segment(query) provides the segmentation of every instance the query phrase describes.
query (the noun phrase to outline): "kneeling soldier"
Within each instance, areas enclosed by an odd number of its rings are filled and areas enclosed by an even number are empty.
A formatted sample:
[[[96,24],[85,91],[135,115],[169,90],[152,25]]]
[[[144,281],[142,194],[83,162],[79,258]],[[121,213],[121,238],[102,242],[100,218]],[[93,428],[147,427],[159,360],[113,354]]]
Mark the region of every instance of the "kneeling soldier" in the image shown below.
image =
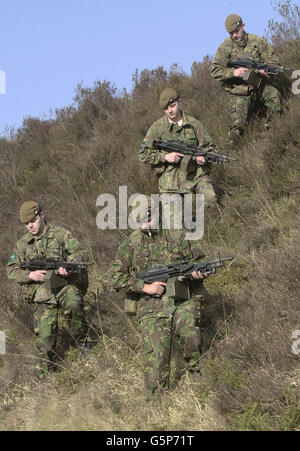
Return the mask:
[[[70,274],[64,267],[59,267],[56,273],[42,269],[31,270],[21,268],[37,257],[52,258],[59,261],[78,263],[86,260],[87,254],[78,241],[69,231],[59,226],[54,225],[47,222],[42,208],[36,201],[27,201],[22,204],[20,211],[20,219],[28,231],[17,243],[7,265],[8,279],[20,285],[24,299],[34,304],[34,330],[37,337],[37,346],[41,353],[42,361],[39,374],[43,376],[49,369],[55,369],[56,346],[58,331],[58,313],[60,308],[66,318],[68,325],[68,332],[72,341],[79,346],[85,341],[86,327],[83,298],[88,286],[87,271],[81,271],[76,274]]]

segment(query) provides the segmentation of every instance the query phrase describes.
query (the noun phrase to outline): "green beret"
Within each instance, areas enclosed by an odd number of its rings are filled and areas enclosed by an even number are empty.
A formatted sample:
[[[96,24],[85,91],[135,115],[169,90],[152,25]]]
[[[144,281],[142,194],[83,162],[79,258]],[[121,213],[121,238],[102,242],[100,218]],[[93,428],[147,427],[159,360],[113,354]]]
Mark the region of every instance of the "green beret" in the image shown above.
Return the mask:
[[[225,23],[225,27],[228,33],[230,33],[237,29],[243,23],[242,18],[238,15],[234,14],[227,16]]]
[[[170,104],[180,99],[179,95],[175,89],[171,88],[167,88],[163,90],[160,96],[159,103],[160,107],[163,109],[164,109]]]
[[[35,201],[27,201],[22,204],[22,205],[20,209],[20,219],[22,224],[32,221],[42,210],[42,209],[39,204]]]

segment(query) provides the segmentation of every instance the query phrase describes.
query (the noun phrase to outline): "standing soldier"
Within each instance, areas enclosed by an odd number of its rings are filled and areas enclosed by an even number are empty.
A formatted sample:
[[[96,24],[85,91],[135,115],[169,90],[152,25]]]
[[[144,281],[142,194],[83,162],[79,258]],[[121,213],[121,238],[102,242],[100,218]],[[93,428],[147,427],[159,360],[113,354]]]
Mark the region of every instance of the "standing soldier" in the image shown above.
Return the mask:
[[[166,88],[161,92],[159,103],[165,114],[150,127],[140,147],[139,160],[143,163],[150,164],[154,169],[158,179],[158,185],[159,193],[166,193],[187,194],[191,193],[204,195],[205,206],[211,207],[216,205],[217,197],[209,176],[210,172],[210,164],[207,164],[203,156],[198,156],[194,159],[177,152],[173,152],[169,153],[163,150],[157,150],[154,145],[154,141],[183,141],[187,144],[195,146],[200,146],[208,151],[216,150],[203,124],[195,118],[185,115],[181,107],[181,100],[177,91],[171,88]],[[186,159],[190,161],[186,165]]]
[[[228,62],[243,58],[247,58],[257,61],[262,61],[267,64],[274,66],[279,66],[279,61],[274,51],[266,40],[253,34],[246,33],[244,24],[242,19],[239,15],[233,14],[227,17],[225,23],[225,28],[230,35],[219,47],[214,58],[212,68],[212,77],[221,82],[221,86],[229,93],[230,112],[231,116],[231,127],[229,133],[229,139],[232,144],[235,141],[236,137],[242,135],[246,125],[255,114],[264,112],[266,116],[265,124],[268,129],[270,119],[273,114],[281,112],[281,103],[279,90],[274,86],[275,80],[274,76],[267,74],[264,70],[254,71],[250,71],[244,67],[228,67]]]
[[[42,207],[35,201],[25,201],[20,208],[20,221],[25,225],[27,232],[17,243],[7,265],[7,272],[9,280],[19,284],[24,298],[34,305],[34,330],[37,337],[37,345],[42,357],[39,374],[41,377],[49,371],[55,369],[56,346],[58,331],[58,311],[62,311],[68,322],[68,332],[74,343],[84,347],[86,328],[83,297],[87,289],[87,276],[86,271],[78,275],[70,274],[62,266],[57,271],[62,281],[59,287],[53,289],[46,285],[45,280],[48,271],[42,269],[32,270],[21,269],[21,263],[27,263],[38,256],[76,263],[83,262],[87,255],[77,239],[68,231],[60,226],[56,226],[47,222]]]
[[[203,297],[202,292],[203,274],[194,272],[192,281],[189,288],[179,301],[167,296],[165,292],[166,283],[162,282],[145,283],[137,278],[136,275],[154,264],[168,264],[184,260],[197,259],[205,257],[196,241],[191,242],[187,240],[184,232],[177,230],[163,230],[157,226],[157,212],[151,216],[151,209],[148,208],[145,212],[139,228],[123,241],[117,252],[116,257],[111,267],[112,287],[118,291],[123,289],[126,293],[126,307],[129,303],[137,305],[137,315],[142,336],[143,353],[146,360],[145,379],[147,389],[154,392],[161,387],[169,387],[170,361],[173,335],[179,337],[179,342],[186,365],[192,370],[197,371],[200,354],[201,337],[200,332],[200,301]]]

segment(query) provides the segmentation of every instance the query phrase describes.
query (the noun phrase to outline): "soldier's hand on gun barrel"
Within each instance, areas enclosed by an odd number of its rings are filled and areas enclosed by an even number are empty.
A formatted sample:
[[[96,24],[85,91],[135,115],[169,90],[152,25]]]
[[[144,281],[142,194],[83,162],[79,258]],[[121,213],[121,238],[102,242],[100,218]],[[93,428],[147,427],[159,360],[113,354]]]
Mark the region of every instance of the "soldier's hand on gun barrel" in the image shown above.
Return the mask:
[[[207,274],[202,274],[199,270],[198,272],[194,271],[192,274],[193,278],[197,280],[201,280],[205,278],[206,276],[207,278]]]
[[[58,274],[61,276],[68,276],[69,274],[66,270],[65,268],[61,267],[58,269]]]
[[[151,296],[156,295],[161,296],[163,295],[165,291],[166,283],[162,282],[154,282],[150,284],[146,284],[145,282],[143,289],[141,290],[146,294]]]
[[[262,68],[261,70],[260,68],[259,73],[264,76],[268,76],[267,72],[265,72]]]
[[[198,165],[202,165],[206,164],[206,158],[205,160],[204,156],[196,156],[196,162]]]

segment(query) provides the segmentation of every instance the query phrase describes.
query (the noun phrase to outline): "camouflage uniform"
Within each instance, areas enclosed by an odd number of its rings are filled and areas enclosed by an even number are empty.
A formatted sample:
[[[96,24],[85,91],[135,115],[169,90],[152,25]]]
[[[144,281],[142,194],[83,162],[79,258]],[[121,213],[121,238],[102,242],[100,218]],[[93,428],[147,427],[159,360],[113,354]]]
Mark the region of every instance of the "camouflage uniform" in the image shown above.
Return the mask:
[[[204,127],[198,120],[183,113],[183,116],[181,125],[170,123],[166,116],[163,117],[154,123],[148,131],[140,147],[139,158],[140,162],[152,165],[158,178],[158,188],[160,193],[176,193],[180,194],[191,193],[203,193],[206,205],[216,202],[216,195],[209,176],[211,166],[207,165],[202,166],[193,161],[188,165],[188,169],[181,170],[181,162],[177,164],[169,164],[165,159],[166,152],[162,150],[155,150],[153,146],[153,140],[159,140],[166,141],[170,140],[183,141],[191,145],[198,145],[204,148],[208,151],[215,151],[215,147]]]
[[[192,297],[184,301],[177,301],[165,295],[161,298],[151,298],[145,299],[142,292],[144,282],[136,278],[136,274],[155,264],[168,264],[172,262],[204,257],[196,241],[191,242],[185,239],[185,234],[181,231],[156,231],[149,234],[140,230],[132,232],[129,238],[123,241],[111,266],[111,277],[113,289],[127,291],[127,298],[137,301],[137,315],[142,336],[143,352],[146,360],[145,377],[146,387],[153,392],[159,387],[168,386],[169,382],[171,344],[173,336],[178,336],[185,362],[191,367],[197,363],[200,355],[201,338],[200,333],[200,300],[202,296],[202,281],[194,280],[190,282]]]
[[[234,137],[243,133],[245,126],[253,116],[255,114],[265,110],[266,116],[265,123],[267,127],[272,114],[281,112],[281,103],[279,90],[274,86],[275,80],[273,76],[263,77],[259,88],[253,86],[244,81],[239,77],[234,77],[234,68],[228,68],[227,64],[229,60],[235,60],[239,58],[248,58],[256,60],[263,60],[266,64],[275,65],[279,65],[279,61],[272,48],[266,40],[253,34],[245,34],[245,39],[241,42],[234,42],[229,36],[219,47],[214,58],[212,68],[212,75],[215,79],[220,81],[222,86],[230,95],[229,103],[232,125],[228,136]]]
[[[66,287],[50,290],[45,287],[44,283],[38,283],[29,279],[30,270],[22,270],[20,266],[21,262],[26,262],[40,255],[49,258],[54,258],[72,262],[84,261],[86,253],[77,240],[70,232],[63,228],[48,223],[43,233],[37,237],[27,232],[18,242],[7,264],[7,272],[9,280],[19,284],[23,295],[26,300],[33,303],[34,309],[34,330],[37,337],[37,345],[44,359],[50,362],[54,361],[58,329],[58,313],[60,308],[67,320],[68,331],[73,340],[83,339],[86,329],[83,299],[87,286],[87,281],[84,276],[67,276],[68,283]]]

